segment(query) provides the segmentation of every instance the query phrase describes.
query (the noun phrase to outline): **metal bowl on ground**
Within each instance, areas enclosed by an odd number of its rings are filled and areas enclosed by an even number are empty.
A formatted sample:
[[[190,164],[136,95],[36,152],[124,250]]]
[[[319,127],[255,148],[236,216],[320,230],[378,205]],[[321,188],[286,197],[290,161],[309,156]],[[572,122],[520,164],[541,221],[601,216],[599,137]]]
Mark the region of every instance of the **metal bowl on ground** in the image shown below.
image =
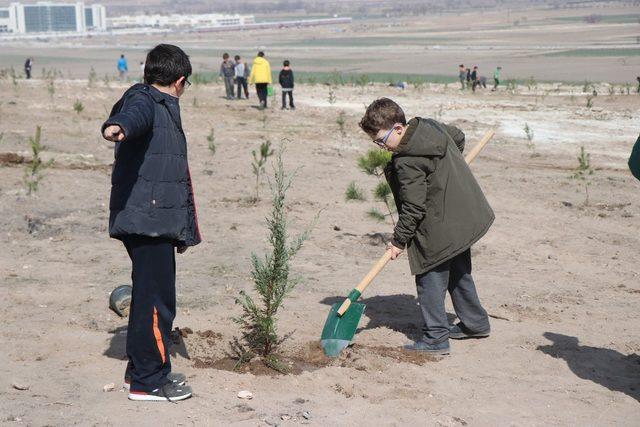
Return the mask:
[[[121,317],[126,317],[128,316],[132,293],[132,285],[122,285],[115,288],[111,293],[109,299],[109,307],[117,314]]]

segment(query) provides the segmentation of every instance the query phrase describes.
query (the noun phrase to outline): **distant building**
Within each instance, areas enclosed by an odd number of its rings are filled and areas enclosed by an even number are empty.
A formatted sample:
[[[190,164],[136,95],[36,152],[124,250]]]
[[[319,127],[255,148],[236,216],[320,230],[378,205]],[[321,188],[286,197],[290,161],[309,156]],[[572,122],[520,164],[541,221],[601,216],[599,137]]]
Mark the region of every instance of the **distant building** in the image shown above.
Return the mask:
[[[212,14],[180,14],[162,15],[157,14],[153,15],[130,15],[115,17],[109,19],[109,27],[112,29],[137,28],[145,27],[158,28],[187,28],[191,29],[208,28],[214,28],[230,26],[242,26],[254,24],[255,20],[253,15],[234,15]]]
[[[88,31],[106,31],[106,9],[97,3],[86,7],[83,2],[70,3],[39,2],[35,4],[10,3],[9,7],[0,8],[0,33],[26,34],[49,33],[84,33]]]

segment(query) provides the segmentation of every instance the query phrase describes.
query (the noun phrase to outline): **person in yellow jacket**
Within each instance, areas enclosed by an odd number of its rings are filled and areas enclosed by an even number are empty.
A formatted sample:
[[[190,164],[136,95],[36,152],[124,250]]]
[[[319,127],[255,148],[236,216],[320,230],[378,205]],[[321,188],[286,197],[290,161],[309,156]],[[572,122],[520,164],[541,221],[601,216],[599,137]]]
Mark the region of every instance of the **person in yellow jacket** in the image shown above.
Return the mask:
[[[257,94],[260,104],[261,109],[267,107],[267,103],[268,85],[272,83],[272,77],[270,64],[264,57],[264,52],[259,51],[256,58],[254,58],[249,79],[249,84],[255,84]]]

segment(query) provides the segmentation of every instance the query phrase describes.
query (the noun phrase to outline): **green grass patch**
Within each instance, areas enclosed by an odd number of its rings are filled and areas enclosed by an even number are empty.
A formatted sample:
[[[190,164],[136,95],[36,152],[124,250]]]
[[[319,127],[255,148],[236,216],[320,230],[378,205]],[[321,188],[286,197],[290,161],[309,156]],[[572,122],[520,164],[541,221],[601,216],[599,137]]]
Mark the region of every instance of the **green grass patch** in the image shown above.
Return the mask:
[[[630,56],[640,56],[640,48],[613,48],[611,49],[578,49],[546,53],[542,56],[553,57],[607,57]]]
[[[596,17],[596,23],[609,23],[613,24],[620,23],[640,23],[640,14],[627,14],[607,15],[603,15],[593,14],[595,15],[573,16],[552,18],[557,21],[570,22],[585,22],[592,17]]]
[[[311,47],[342,47],[346,48],[355,47],[371,47],[382,46],[405,45],[425,45],[441,43],[449,39],[444,37],[423,37],[417,36],[413,37],[405,36],[372,36],[367,37],[355,37],[315,38],[304,39],[279,43],[274,46]]]

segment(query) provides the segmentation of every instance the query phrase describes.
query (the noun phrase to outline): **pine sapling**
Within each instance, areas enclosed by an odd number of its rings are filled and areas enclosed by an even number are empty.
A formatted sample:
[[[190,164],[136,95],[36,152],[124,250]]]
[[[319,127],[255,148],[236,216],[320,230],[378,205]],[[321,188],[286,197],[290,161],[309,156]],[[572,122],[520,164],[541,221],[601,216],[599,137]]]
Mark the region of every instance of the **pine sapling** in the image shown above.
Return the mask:
[[[586,99],[587,100],[586,104],[586,108],[589,109],[591,109],[592,108],[594,104],[593,102],[594,96],[592,95],[588,95]]]
[[[260,121],[262,122],[262,126],[264,130],[265,129],[267,125],[268,120],[268,116],[265,108],[264,110],[263,108],[262,113],[260,119]]]
[[[345,111],[341,110],[338,114],[337,118],[336,119],[336,123],[338,126],[340,134],[342,138],[346,137],[346,131],[345,127],[346,123],[346,115]]]
[[[265,140],[260,146],[259,153],[258,155],[254,149],[252,152],[253,159],[252,166],[254,175],[256,179],[255,183],[256,189],[255,201],[259,201],[259,192],[260,180],[261,176],[264,172],[266,163],[267,163],[268,159],[274,152],[271,148],[271,143],[269,140]]]
[[[90,71],[88,77],[88,87],[90,88],[94,87],[97,80],[98,79],[97,74],[93,66],[90,69]]]
[[[38,190],[39,183],[44,179],[43,170],[51,166],[53,159],[52,159],[47,162],[42,162],[41,153],[45,148],[41,143],[41,127],[37,125],[34,137],[30,137],[29,142],[32,154],[31,162],[28,163],[25,171],[24,181],[27,188],[27,194],[30,195]]]
[[[331,105],[335,104],[337,98],[336,97],[333,87],[332,86],[329,90],[328,95],[328,101]]]
[[[212,154],[213,155],[215,155],[217,147],[216,147],[215,143],[215,139],[214,128],[212,127],[209,134],[207,135],[208,147]]]
[[[367,215],[371,218],[380,222],[384,222],[386,218],[386,216],[381,211],[376,208],[371,208],[368,212],[367,210]]]
[[[373,190],[374,197],[376,200],[384,203],[387,209],[388,215],[391,219],[394,226],[395,226],[395,221],[393,215],[394,210],[392,206],[393,202],[393,197],[391,189],[389,185],[386,181],[381,180]]]
[[[587,206],[589,205],[589,193],[588,189],[590,182],[588,179],[589,176],[594,174],[594,170],[591,165],[590,157],[590,153],[585,150],[584,146],[581,146],[579,155],[577,155],[578,165],[572,178],[580,179],[584,181],[585,194],[585,198],[584,205]]]
[[[348,186],[346,191],[345,193],[345,197],[346,201],[356,200],[359,201],[363,201],[367,200],[362,189],[358,187],[356,183],[353,180]]]
[[[393,224],[395,225],[395,221],[393,215],[393,208],[394,204],[392,192],[384,177],[384,168],[391,159],[391,152],[376,149],[372,149],[358,159],[358,165],[365,174],[374,176],[378,179],[378,183],[373,192],[374,197],[376,200],[384,203],[389,214],[385,215],[375,208],[370,210],[367,214],[371,217],[382,222],[388,216],[391,218]]]
[[[49,80],[47,84],[47,90],[49,95],[51,99],[51,101],[53,101],[55,93],[55,79],[51,78]]]
[[[310,237],[311,227],[295,238],[289,240],[285,200],[286,194],[292,183],[293,175],[285,172],[282,159],[284,148],[280,148],[276,157],[273,182],[270,181],[272,194],[272,209],[267,221],[269,232],[270,251],[260,258],[255,252],[251,255],[252,276],[256,298],[242,291],[236,301],[242,308],[242,314],[233,320],[241,327],[241,336],[233,339],[231,349],[237,361],[236,367],[258,356],[268,367],[283,373],[287,372],[288,368],[278,357],[278,348],[292,333],[280,337],[277,325],[277,315],[287,297],[293,291],[299,280],[290,278],[290,261],[302,247],[303,243]]]
[[[78,115],[84,111],[84,107],[81,101],[80,100],[76,100],[74,103],[73,108],[74,110],[77,114]]]
[[[529,127],[528,123],[525,123],[523,130],[524,130],[527,141],[527,145],[533,152],[534,155],[535,153],[534,135],[535,136],[533,129]]]

